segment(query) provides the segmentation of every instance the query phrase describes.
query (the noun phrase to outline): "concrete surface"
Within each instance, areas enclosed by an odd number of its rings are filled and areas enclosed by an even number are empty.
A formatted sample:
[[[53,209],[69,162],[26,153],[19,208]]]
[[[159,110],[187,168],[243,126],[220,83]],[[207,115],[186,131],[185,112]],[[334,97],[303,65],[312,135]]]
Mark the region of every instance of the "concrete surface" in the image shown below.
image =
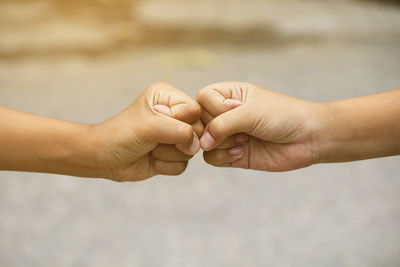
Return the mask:
[[[178,177],[156,177],[145,182],[119,184],[104,180],[75,178],[63,176],[13,172],[0,172],[0,266],[43,266],[146,267],[207,266],[348,267],[400,267],[400,157],[394,157],[342,164],[325,164],[286,173],[271,173],[217,168],[206,165],[199,154],[190,164],[186,173]],[[381,37],[378,31],[371,31],[368,38],[320,38],[297,42],[276,43],[272,45],[239,47],[204,45],[184,45],[149,47],[138,50],[128,49],[97,56],[77,54],[4,58],[0,59],[0,105],[63,119],[91,123],[106,119],[126,106],[152,82],[167,81],[194,96],[201,87],[217,81],[232,80],[247,81],[294,96],[316,101],[326,101],[378,92],[400,87],[400,43],[390,36]]]

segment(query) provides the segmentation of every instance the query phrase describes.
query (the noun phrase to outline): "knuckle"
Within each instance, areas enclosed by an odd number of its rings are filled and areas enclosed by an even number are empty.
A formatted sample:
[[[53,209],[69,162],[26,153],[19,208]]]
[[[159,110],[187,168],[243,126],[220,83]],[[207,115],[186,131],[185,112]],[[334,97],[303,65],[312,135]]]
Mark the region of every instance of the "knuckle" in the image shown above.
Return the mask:
[[[210,96],[212,95],[212,91],[216,89],[218,89],[222,87],[224,83],[216,83],[209,85],[203,88],[197,93],[196,98],[200,104],[201,104],[207,101],[209,97]]]
[[[207,96],[207,94],[208,88],[204,88],[202,89],[197,93],[196,98],[200,104],[206,100]]]
[[[189,107],[191,107],[190,112],[191,116],[194,118],[199,119],[201,116],[202,111],[201,107],[198,103],[194,102],[196,103],[192,103],[194,104]]]
[[[190,120],[194,122],[195,121],[199,119],[200,119],[202,113],[202,109],[200,105],[196,102],[194,100],[190,99],[185,105],[182,105],[183,108],[182,113],[184,113],[184,116],[188,118],[190,118]]]
[[[191,126],[186,124],[181,124],[183,125],[179,127],[177,131],[178,136],[183,140],[188,141],[192,138],[193,134],[193,130]]]

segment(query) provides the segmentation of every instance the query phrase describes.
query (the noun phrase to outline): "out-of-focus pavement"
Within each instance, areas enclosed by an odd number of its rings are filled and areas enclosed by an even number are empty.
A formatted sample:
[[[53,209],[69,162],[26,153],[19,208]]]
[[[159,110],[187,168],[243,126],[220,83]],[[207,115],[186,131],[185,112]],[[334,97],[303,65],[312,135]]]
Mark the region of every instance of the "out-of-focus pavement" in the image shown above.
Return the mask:
[[[157,177],[143,182],[118,184],[106,180],[73,178],[53,175],[10,172],[0,172],[0,266],[253,266],[400,267],[400,158],[396,157],[341,164],[325,164],[286,173],[268,173],[243,170],[221,169],[206,165],[199,154],[190,163],[187,172],[178,177]],[[201,87],[218,81],[235,80],[246,81],[294,96],[316,101],[328,101],[389,90],[400,86],[400,8],[393,6],[380,6],[373,3],[338,1],[338,12],[332,1],[299,1],[288,2],[287,7],[304,3],[308,8],[285,20],[280,18],[291,12],[281,6],[273,12],[267,8],[279,1],[251,2],[233,7],[227,2],[220,1],[232,12],[225,16],[222,8],[218,16],[212,14],[200,2],[178,1],[166,6],[161,2],[147,1],[138,6],[141,23],[152,29],[159,29],[163,21],[175,30],[193,17],[196,22],[193,31],[207,37],[210,21],[215,20],[221,34],[233,40],[237,32],[229,32],[230,16],[254,11],[254,21],[247,14],[240,25],[248,24],[245,37],[255,28],[265,29],[276,37],[259,38],[260,44],[250,42],[243,45],[224,43],[221,39],[210,37],[213,41],[183,42],[176,44],[154,37],[149,45],[123,47],[110,51],[118,37],[111,38],[106,29],[97,35],[67,19],[54,18],[67,27],[79,29],[87,42],[82,43],[74,30],[59,33],[50,44],[41,27],[32,29],[21,23],[20,31],[13,25],[0,24],[7,40],[0,43],[0,105],[67,120],[92,123],[106,119],[126,106],[152,82],[166,81],[194,96]],[[96,40],[100,43],[96,55],[80,49],[86,45],[91,49]],[[278,21],[266,23],[261,16],[264,12]],[[45,24],[56,32],[57,24]],[[65,36],[67,43],[56,37]],[[352,6],[346,10],[339,5]],[[32,48],[28,43],[32,35]]]

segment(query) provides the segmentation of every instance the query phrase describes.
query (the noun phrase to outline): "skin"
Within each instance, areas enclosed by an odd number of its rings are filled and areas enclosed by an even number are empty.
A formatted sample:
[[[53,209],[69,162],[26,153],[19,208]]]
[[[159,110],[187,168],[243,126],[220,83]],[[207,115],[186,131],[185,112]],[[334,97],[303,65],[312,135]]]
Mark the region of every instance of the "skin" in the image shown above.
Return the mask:
[[[316,103],[295,98],[260,88],[248,83],[231,82],[214,84],[203,89],[198,94],[197,103],[184,93],[165,83],[158,83],[151,86],[128,107],[118,114],[102,123],[91,125],[57,120],[0,107],[0,170],[8,170],[51,173],[85,177],[96,177],[119,181],[140,181],[158,174],[173,175],[181,174],[186,168],[189,159],[203,147],[205,161],[215,166],[244,168],[267,171],[285,171],[297,169],[320,163],[352,161],[400,154],[400,89],[374,95],[326,103]],[[203,135],[203,123],[207,127]]]
[[[400,89],[374,95],[326,103],[316,103],[295,98],[260,88],[252,84],[235,82],[213,84],[199,91],[197,100],[203,109],[202,120],[206,127],[205,132],[200,141],[204,154],[205,161],[215,166],[242,168],[276,172],[293,170],[319,163],[342,162],[397,155],[400,155]]]
[[[158,83],[151,86],[128,107],[117,115],[101,123],[92,125],[67,122],[17,111],[0,106],[0,124],[2,129],[0,133],[0,170],[6,170],[53,173],[84,177],[93,177],[104,178],[116,181],[138,181],[146,179],[158,174],[173,175],[181,174],[186,168],[188,160],[200,150],[198,136],[202,136],[203,126],[200,120],[201,109],[197,102],[184,93],[165,83]]]

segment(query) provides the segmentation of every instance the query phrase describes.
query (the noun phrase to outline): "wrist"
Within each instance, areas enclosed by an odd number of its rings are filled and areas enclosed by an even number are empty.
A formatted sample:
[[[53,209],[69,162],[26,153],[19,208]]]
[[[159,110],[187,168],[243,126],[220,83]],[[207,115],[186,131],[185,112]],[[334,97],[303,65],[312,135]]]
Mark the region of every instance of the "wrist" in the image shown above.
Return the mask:
[[[36,133],[37,135],[32,143],[33,156],[29,156],[21,170],[28,171],[52,173],[66,175],[84,177],[104,177],[104,168],[100,162],[100,158],[97,152],[99,149],[99,143],[97,138],[93,137],[89,125],[64,121],[50,120],[46,128],[46,132],[42,131],[44,135]]]
[[[367,144],[362,136],[363,134],[358,125],[363,119],[355,114],[350,105],[341,101],[333,102],[319,103],[319,108],[317,112],[317,122],[314,134],[315,160],[315,164],[320,163],[327,163],[351,161],[361,159],[358,154],[366,154],[364,146]]]
[[[76,144],[77,148],[77,151],[79,151],[77,159],[79,160],[81,167],[85,170],[82,176],[88,177],[101,178],[108,178],[112,177],[110,169],[110,163],[108,159],[110,154],[107,141],[105,137],[105,133],[100,124],[95,124],[91,125],[85,125],[82,131],[82,138],[80,138]]]
[[[316,102],[312,104],[312,111],[310,116],[311,118],[310,129],[311,127],[311,138],[312,164],[317,164],[327,162],[330,152],[333,141],[333,133],[331,127],[334,123],[333,121],[334,117],[333,115],[334,113],[331,103],[316,103]]]
[[[397,91],[368,96],[348,99],[322,104],[321,112],[318,112],[319,122],[315,132],[316,148],[317,153],[316,163],[343,162],[398,155],[400,147],[398,129],[400,129],[398,122],[400,111],[398,103],[399,96]]]

